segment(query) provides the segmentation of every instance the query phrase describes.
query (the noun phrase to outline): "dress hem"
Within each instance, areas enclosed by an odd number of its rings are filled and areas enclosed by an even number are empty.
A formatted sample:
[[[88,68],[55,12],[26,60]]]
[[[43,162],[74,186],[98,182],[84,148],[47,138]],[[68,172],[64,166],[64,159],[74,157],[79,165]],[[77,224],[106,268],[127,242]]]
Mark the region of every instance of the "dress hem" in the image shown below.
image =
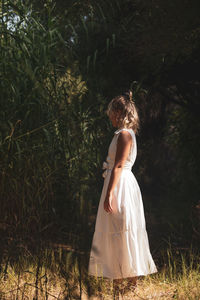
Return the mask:
[[[123,276],[124,277],[120,276],[111,276],[113,277],[106,275],[108,276],[104,275],[98,275],[94,273],[90,272],[87,273],[90,275],[96,277],[104,278],[109,279],[124,279],[133,277],[146,276],[151,275],[149,274],[154,274],[158,272],[158,270],[153,271],[148,273],[141,273],[135,274],[135,273],[131,275]]]

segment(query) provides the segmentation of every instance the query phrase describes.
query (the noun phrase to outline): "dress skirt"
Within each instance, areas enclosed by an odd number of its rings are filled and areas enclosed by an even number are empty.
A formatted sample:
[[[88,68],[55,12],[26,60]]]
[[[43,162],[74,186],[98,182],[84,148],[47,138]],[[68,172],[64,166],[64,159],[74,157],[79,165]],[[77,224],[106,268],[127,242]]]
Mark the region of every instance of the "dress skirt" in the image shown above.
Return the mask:
[[[107,170],[107,174],[105,178],[98,209],[95,228],[89,260],[88,273],[93,276],[104,277],[112,279],[116,279],[147,275],[158,271],[151,255],[145,221],[144,210],[140,188],[134,175],[130,169],[123,169],[119,180],[114,190],[114,195],[112,201],[113,213],[107,213],[104,209],[104,202],[111,174],[111,170]]]

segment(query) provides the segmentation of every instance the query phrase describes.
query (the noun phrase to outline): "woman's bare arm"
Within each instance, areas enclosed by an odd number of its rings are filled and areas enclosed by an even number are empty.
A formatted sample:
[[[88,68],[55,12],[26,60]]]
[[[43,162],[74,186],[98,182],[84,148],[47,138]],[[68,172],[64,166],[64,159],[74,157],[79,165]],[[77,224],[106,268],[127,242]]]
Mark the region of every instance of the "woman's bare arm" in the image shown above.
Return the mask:
[[[108,212],[112,212],[112,197],[114,189],[118,182],[121,175],[122,170],[129,153],[132,141],[132,138],[129,132],[125,131],[121,131],[119,135],[117,143],[117,147],[115,161],[111,174],[109,183],[104,203],[104,209]]]

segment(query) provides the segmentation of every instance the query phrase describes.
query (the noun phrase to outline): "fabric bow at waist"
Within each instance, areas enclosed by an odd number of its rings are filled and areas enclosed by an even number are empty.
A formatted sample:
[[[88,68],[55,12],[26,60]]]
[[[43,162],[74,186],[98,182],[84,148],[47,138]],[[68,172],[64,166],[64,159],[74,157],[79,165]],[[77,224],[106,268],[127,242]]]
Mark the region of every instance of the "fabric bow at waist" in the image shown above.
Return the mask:
[[[113,167],[114,163],[113,165],[111,165],[108,163],[104,161],[103,164],[102,168],[104,171],[102,175],[102,176],[104,179],[107,175],[109,170],[111,171]],[[126,164],[124,165],[123,170],[125,169],[126,170],[130,170],[130,172],[132,168],[132,164],[128,163],[124,163]]]
[[[104,178],[107,176],[108,170],[112,170],[112,166],[111,168],[108,163],[104,161],[103,164],[102,168],[104,171],[102,175],[103,179]]]

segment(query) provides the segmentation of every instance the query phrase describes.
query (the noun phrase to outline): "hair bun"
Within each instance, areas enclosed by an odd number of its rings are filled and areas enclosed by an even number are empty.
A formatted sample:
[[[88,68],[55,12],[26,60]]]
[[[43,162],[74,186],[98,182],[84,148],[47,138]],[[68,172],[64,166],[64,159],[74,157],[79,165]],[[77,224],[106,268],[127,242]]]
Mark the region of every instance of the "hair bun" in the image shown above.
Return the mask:
[[[127,98],[131,101],[133,101],[133,97],[132,99],[133,95],[133,94],[131,90],[128,91],[123,94],[127,97],[129,97]]]

